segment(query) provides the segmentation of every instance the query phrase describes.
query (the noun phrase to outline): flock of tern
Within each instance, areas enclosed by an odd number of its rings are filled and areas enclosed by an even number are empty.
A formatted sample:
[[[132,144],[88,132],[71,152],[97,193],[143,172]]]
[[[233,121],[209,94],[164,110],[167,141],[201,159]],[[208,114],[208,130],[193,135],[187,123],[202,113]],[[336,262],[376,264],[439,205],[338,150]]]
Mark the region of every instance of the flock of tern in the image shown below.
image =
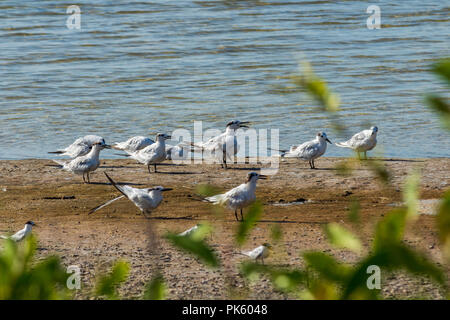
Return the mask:
[[[89,135],[77,139],[68,147],[50,153],[72,158],[68,161],[54,160],[61,169],[83,176],[84,183],[90,183],[90,173],[96,170],[100,165],[100,152],[104,149],[113,149],[123,151],[127,157],[147,166],[149,173],[152,164],[156,173],[157,165],[166,160],[172,159],[175,155],[179,158],[184,156],[188,152],[207,152],[217,158],[223,168],[227,168],[227,160],[233,160],[240,148],[235,134],[238,129],[247,128],[250,123],[233,120],[226,125],[225,132],[206,141],[198,143],[187,143],[183,142],[177,145],[166,144],[166,140],[171,140],[171,136],[164,133],[158,133],[155,140],[141,136],[135,136],[123,142],[117,142],[109,146],[101,136]],[[222,206],[234,212],[237,221],[244,221],[243,209],[252,204],[256,198],[255,194],[257,181],[268,177],[254,172],[249,172],[245,182],[238,186],[224,193],[202,198],[203,201]],[[128,198],[146,217],[159,206],[163,199],[163,192],[173,189],[160,186],[139,189],[126,185],[119,185],[105,172],[106,177],[114,188],[118,190],[121,195],[90,210],[89,214],[97,211],[122,198]],[[308,161],[311,169],[315,169],[314,160],[326,153],[327,143],[332,144],[325,132],[318,132],[314,140],[297,145],[291,146],[289,150],[278,150],[281,157],[290,157]],[[378,127],[372,127],[368,130],[364,130],[352,136],[349,140],[336,143],[336,146],[353,149],[359,157],[362,152],[367,160],[367,152],[376,147]],[[264,259],[269,253],[270,245],[266,243],[251,251],[240,253],[256,260],[261,260],[264,264]],[[28,221],[23,229],[11,236],[0,236],[1,239],[11,239],[15,241],[21,241],[31,232],[35,222]],[[179,234],[181,236],[187,236],[198,230],[199,224]],[[238,209],[240,213],[240,219],[238,215]]]

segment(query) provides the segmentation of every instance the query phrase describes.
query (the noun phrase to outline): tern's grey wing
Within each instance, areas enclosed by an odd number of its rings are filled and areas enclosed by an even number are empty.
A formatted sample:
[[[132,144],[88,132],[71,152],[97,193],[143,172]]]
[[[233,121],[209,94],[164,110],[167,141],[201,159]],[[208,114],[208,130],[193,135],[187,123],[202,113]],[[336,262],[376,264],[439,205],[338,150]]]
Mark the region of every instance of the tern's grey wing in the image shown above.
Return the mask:
[[[25,235],[25,229],[23,229],[19,231],[18,232],[11,236],[11,239],[15,241],[19,241],[23,239]]]
[[[306,142],[297,148],[298,155],[299,157],[307,160],[311,159],[316,156],[319,152],[319,147],[317,142],[315,141],[308,141],[310,142]]]

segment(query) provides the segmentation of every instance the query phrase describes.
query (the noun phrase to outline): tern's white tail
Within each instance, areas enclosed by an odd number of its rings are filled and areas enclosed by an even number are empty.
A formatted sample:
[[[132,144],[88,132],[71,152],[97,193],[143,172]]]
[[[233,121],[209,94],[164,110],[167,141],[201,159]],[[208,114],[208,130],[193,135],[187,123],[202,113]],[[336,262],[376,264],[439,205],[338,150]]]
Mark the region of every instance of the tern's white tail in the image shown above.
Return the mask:
[[[339,142],[334,144],[337,145],[335,146],[346,148],[352,148],[346,143],[348,142]]]
[[[66,162],[59,160],[54,160],[52,161],[58,164],[63,167],[66,165]]]

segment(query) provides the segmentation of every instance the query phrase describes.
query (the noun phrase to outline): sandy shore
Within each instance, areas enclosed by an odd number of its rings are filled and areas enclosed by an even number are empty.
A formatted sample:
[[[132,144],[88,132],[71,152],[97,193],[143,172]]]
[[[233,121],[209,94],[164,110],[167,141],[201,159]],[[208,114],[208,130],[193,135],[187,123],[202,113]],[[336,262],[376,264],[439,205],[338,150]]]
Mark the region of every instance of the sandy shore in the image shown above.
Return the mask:
[[[0,235],[20,229],[30,218],[39,225],[33,231],[39,239],[39,256],[58,254],[66,265],[79,265],[82,272],[82,290],[76,294],[77,299],[88,297],[96,274],[118,258],[129,260],[132,269],[130,278],[120,291],[127,298],[137,297],[142,293],[145,284],[156,270],[161,270],[167,283],[169,299],[224,299],[228,298],[283,299],[291,297],[272,290],[269,280],[263,279],[249,285],[238,273],[238,264],[244,257],[235,253],[233,236],[237,223],[232,212],[225,211],[223,215],[215,214],[208,204],[192,200],[197,184],[210,184],[226,190],[243,182],[247,173],[261,166],[250,164],[233,165],[225,171],[217,165],[174,165],[169,163],[159,166],[160,173],[148,173],[146,167],[129,160],[103,160],[101,166],[91,177],[92,184],[83,184],[81,177],[59,170],[48,160],[24,160],[20,161],[0,161]],[[275,245],[276,252],[266,262],[299,268],[305,264],[299,253],[310,250],[321,250],[349,263],[356,261],[358,257],[352,253],[330,247],[323,232],[323,225],[329,222],[340,222],[351,228],[364,239],[366,250],[370,244],[370,234],[375,222],[396,204],[401,202],[401,189],[404,179],[410,170],[417,167],[422,169],[421,199],[430,200],[439,198],[450,185],[450,159],[386,159],[382,162],[392,174],[393,187],[384,187],[366,167],[357,165],[351,176],[337,175],[336,167],[344,158],[322,158],[315,162],[319,170],[310,170],[307,163],[291,159],[282,162],[278,174],[258,183],[257,196],[264,205],[263,217],[251,234],[243,249],[250,249],[271,240],[271,228],[276,224],[284,230],[282,240]],[[202,221],[210,221],[215,229],[209,242],[221,257],[222,266],[220,270],[209,269],[189,256],[175,249],[160,236],[169,231],[182,231]],[[118,195],[117,191],[107,183],[102,171],[107,171],[119,183],[134,183],[138,187],[161,185],[175,190],[165,193],[164,203],[153,213],[152,219],[145,219],[131,202],[123,199],[89,216],[89,209]],[[383,293],[386,297],[407,298],[421,297],[442,298],[439,289],[426,279],[415,279],[400,273],[383,275]],[[433,215],[423,214],[408,231],[406,238],[408,244],[418,248],[439,264],[441,257]],[[356,230],[347,219],[349,207],[356,198],[361,201],[361,226]],[[426,201],[420,210],[431,211],[433,201]],[[157,234],[156,240],[149,237],[149,230]]]

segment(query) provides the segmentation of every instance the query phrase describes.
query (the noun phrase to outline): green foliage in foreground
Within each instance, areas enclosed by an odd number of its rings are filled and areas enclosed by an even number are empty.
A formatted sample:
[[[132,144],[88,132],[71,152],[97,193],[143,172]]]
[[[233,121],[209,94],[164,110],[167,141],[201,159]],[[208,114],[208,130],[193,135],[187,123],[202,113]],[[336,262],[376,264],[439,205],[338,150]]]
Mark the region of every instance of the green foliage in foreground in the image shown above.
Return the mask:
[[[406,180],[403,193],[404,207],[391,210],[376,225],[371,246],[366,253],[362,241],[347,228],[337,223],[331,223],[325,226],[324,230],[331,245],[343,249],[353,251],[358,257],[358,263],[351,265],[338,261],[334,256],[316,251],[304,252],[302,256],[306,266],[304,269],[282,267],[275,265],[264,265],[253,262],[243,262],[240,266],[240,273],[249,281],[256,281],[261,277],[268,277],[276,290],[303,299],[381,299],[380,289],[369,289],[368,284],[369,277],[368,270],[369,266],[378,266],[383,272],[388,271],[402,270],[417,276],[426,276],[442,287],[448,294],[447,279],[443,270],[431,261],[423,254],[405,244],[403,240],[405,231],[410,224],[417,220],[420,175],[414,171]],[[50,257],[37,262],[33,261],[36,248],[36,240],[32,236],[18,244],[10,240],[5,240],[3,249],[0,253],[0,299],[62,299],[71,298],[66,286],[68,276],[57,257]],[[192,255],[210,267],[217,268],[221,267],[217,254],[210,247],[204,239],[211,231],[211,227],[205,223],[189,235],[183,236],[173,233],[166,234],[166,239],[179,249]],[[293,79],[296,84],[315,98],[326,112],[330,112],[335,116],[339,108],[339,97],[332,93],[325,82],[313,73],[312,68],[306,63],[306,74]],[[129,264],[124,261],[117,261],[107,275],[100,275],[94,293],[98,298],[119,299],[118,287],[127,280],[130,270]],[[450,263],[450,190],[445,193],[437,212],[436,223],[444,256]],[[235,236],[238,245],[243,245],[262,215],[262,205],[258,202],[250,208],[245,221],[238,226]],[[166,295],[166,286],[162,275],[157,273],[147,285],[143,295],[144,299],[164,299]],[[439,114],[445,126],[450,130],[450,109],[448,103],[442,98],[435,96],[428,96],[427,101],[432,109]],[[386,185],[390,183],[390,174],[380,162],[370,161],[368,166]],[[432,70],[450,84],[450,59],[445,59],[434,66]],[[360,223],[359,211],[361,206],[356,200],[350,208],[349,220],[356,226]],[[273,241],[280,241],[283,232],[279,225],[271,229]],[[211,186],[201,186],[197,191],[202,194],[209,195],[217,193]],[[352,162],[348,162],[341,169],[341,173],[350,174]]]
[[[447,98],[442,97],[435,94],[429,94],[425,96],[425,100],[429,107],[439,116],[444,127],[450,130],[450,105]],[[446,58],[433,65],[431,71],[445,81],[448,87],[450,87],[450,58]]]
[[[121,283],[125,282],[129,275],[130,268],[128,263],[124,261],[118,260],[113,266],[111,270],[108,274],[101,276],[98,282],[95,290],[95,294],[101,297],[105,297],[109,299],[118,299],[119,295],[117,289]]]
[[[29,236],[19,244],[11,240],[4,240],[4,247],[0,254],[0,300],[37,300],[64,299],[70,297],[66,287],[66,283],[68,276],[61,264],[59,258],[55,256],[49,257],[34,264],[33,259],[36,249],[36,241],[33,236]]]
[[[184,236],[179,235],[175,233],[168,233],[165,237],[176,247],[191,254],[207,265],[213,267],[217,267],[221,264],[218,257],[214,250],[209,247],[204,238],[210,231],[210,226],[206,224],[201,224],[199,228],[192,233]]]

